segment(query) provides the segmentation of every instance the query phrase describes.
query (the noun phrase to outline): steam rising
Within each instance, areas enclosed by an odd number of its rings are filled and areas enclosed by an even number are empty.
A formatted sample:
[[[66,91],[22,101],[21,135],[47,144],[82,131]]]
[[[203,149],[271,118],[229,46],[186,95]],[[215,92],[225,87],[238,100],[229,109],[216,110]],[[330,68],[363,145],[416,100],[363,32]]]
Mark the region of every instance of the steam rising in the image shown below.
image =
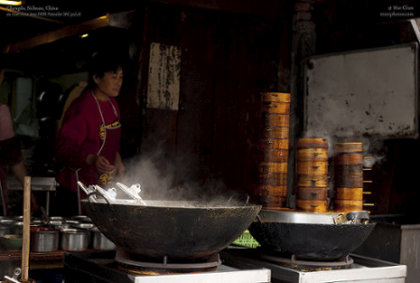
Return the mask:
[[[246,204],[248,200],[247,196],[231,190],[220,180],[212,178],[207,178],[203,181],[199,181],[199,167],[193,160],[195,159],[186,157],[175,159],[170,159],[164,156],[163,152],[155,152],[155,153],[137,157],[125,163],[126,172],[120,182],[124,184],[129,185],[138,183],[141,184],[141,197],[145,200],[178,201],[196,201],[207,206],[241,206]]]

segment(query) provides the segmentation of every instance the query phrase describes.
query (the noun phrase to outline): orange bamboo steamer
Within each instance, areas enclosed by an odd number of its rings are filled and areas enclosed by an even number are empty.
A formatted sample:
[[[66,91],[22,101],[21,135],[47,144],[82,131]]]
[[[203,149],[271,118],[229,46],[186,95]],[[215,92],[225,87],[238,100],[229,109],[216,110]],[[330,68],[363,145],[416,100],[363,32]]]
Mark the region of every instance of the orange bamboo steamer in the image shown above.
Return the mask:
[[[288,179],[287,173],[273,173],[269,174],[260,174],[259,177],[259,184],[262,185],[269,185],[280,186],[282,185],[287,186],[287,177]]]
[[[336,199],[339,200],[346,200],[363,201],[363,188],[336,188]]]
[[[318,138],[300,138],[297,143],[296,147],[298,148],[296,149],[307,148],[328,148],[328,142],[326,139]]]
[[[301,210],[311,212],[326,212],[327,210],[327,201],[325,200],[320,201],[310,200],[296,200],[296,205],[299,210]]]
[[[262,111],[267,113],[284,114],[289,114],[290,112],[290,103],[288,102],[278,102],[268,101],[264,101],[262,105]]]
[[[336,165],[334,169],[335,169],[335,187],[343,187],[358,188],[363,187],[363,169],[361,164],[359,165]]]
[[[259,166],[259,172],[263,174],[278,173],[286,173],[287,175],[288,163],[286,162],[261,162]]]
[[[297,176],[297,186],[308,187],[327,187],[328,185],[328,176],[324,174],[322,175],[305,175],[301,174]]]
[[[268,185],[262,185],[258,186],[258,195],[264,196],[265,195],[277,196],[282,197],[287,197],[287,186],[283,185],[282,186]]]
[[[258,193],[260,205],[261,203],[264,208],[277,208],[284,207],[286,203],[287,199],[287,187],[285,186],[260,186],[259,189]]]
[[[327,149],[323,148],[305,148],[301,149],[297,149],[297,161],[328,161],[328,153]]]
[[[297,199],[300,200],[327,200],[328,188],[322,187],[297,187]]]
[[[271,92],[266,92],[262,93],[262,101],[266,101],[281,102],[290,102],[290,93]]]
[[[297,174],[310,175],[327,175],[328,173],[328,162],[323,161],[315,162],[300,161],[298,162],[297,163]]]
[[[275,198],[269,197],[269,199],[265,201],[264,200],[260,201],[261,206],[262,204],[263,209],[270,210],[279,210],[283,208],[286,208],[287,198],[281,198],[283,197]]]
[[[336,198],[335,202],[336,210],[339,211],[345,212],[354,211],[359,211],[363,210],[363,201],[347,200],[337,200]]]
[[[289,151],[285,149],[267,149],[262,152],[263,160],[266,162],[287,162],[288,160],[289,155]]]
[[[344,143],[335,143],[334,146],[334,151],[336,154],[339,153],[358,152],[361,153],[363,152],[363,143],[361,142],[346,142]]]
[[[289,127],[290,119],[289,115],[276,114],[268,113],[263,113],[262,119],[262,123],[264,127]]]
[[[283,139],[262,139],[261,142],[261,147],[263,150],[270,149],[288,149],[289,147],[289,139],[285,138]]]
[[[262,131],[262,137],[265,138],[288,138],[289,136],[289,127],[273,127],[267,126],[269,127],[265,127]]]
[[[361,153],[342,153],[335,156],[334,161],[336,165],[355,165],[359,164],[362,165],[363,163],[363,154]]]

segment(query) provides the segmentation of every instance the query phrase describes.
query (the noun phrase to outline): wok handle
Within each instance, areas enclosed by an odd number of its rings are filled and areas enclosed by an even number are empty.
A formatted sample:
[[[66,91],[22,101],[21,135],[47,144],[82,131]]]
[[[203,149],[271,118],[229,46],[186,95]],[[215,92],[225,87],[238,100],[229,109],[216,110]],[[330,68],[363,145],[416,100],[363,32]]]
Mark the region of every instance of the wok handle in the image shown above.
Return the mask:
[[[98,191],[94,191],[90,192],[87,196],[88,200],[88,202],[92,210],[95,210],[94,206],[93,206],[91,201],[90,198],[93,195],[98,195],[102,197],[103,197],[106,202],[109,206],[109,208],[113,211],[114,209],[110,202],[109,201],[106,197],[104,197],[104,195]]]

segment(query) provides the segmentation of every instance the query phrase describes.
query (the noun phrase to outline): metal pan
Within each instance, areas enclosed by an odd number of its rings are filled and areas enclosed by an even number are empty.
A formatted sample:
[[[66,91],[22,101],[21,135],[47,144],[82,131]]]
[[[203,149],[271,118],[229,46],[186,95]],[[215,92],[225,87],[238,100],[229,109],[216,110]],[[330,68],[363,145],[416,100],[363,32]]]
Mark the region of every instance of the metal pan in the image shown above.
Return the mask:
[[[249,230],[254,238],[261,244],[262,248],[271,251],[277,251],[286,255],[294,255],[298,258],[313,260],[335,260],[347,255],[361,245],[366,239],[373,229],[375,224],[371,223],[365,224],[333,224],[333,222],[327,223],[328,218],[326,214],[318,214],[306,215],[308,219],[301,218],[297,218],[295,222],[291,221],[292,216],[278,211],[262,211],[258,217],[258,221],[254,221],[250,226]]]
[[[258,205],[230,206],[209,206],[205,203],[182,201],[147,201],[147,206],[138,203],[124,202],[115,202],[109,205],[104,199],[99,199],[94,202],[82,199],[82,207],[100,230],[119,247],[128,253],[151,258],[162,258],[166,256],[173,259],[183,259],[206,258],[222,250],[242,234],[249,226],[262,207]]]

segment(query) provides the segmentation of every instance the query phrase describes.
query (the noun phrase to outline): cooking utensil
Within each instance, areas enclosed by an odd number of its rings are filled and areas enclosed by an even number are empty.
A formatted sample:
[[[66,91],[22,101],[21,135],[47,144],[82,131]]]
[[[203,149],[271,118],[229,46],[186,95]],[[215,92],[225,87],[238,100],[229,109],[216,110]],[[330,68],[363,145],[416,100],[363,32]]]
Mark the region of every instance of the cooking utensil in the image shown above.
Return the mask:
[[[337,213],[316,213],[292,211],[281,211],[265,210],[261,210],[258,215],[257,218],[265,222],[291,223],[320,224],[334,224],[336,219],[343,214]]]
[[[59,244],[59,232],[56,230],[51,228],[43,227],[31,227],[31,250],[35,252],[50,252],[58,250]]]
[[[72,216],[71,218],[72,220],[76,220],[80,222],[92,222],[92,220],[86,215],[75,215],[77,216]]]
[[[89,232],[85,230],[75,229],[64,229],[62,230],[61,231],[61,246],[62,250],[69,251],[83,251],[87,249],[89,244]]]
[[[30,221],[31,221],[30,211],[31,187],[31,177],[25,175],[24,179],[24,183],[23,206],[23,221],[22,244],[22,259],[21,259],[22,277],[21,279],[23,282],[27,282],[29,278],[29,267],[30,245]]]
[[[146,205],[145,201],[141,198],[139,194],[141,190],[139,183],[130,187],[118,182],[116,184],[122,191],[135,200],[139,201],[141,204]]]
[[[0,218],[0,236],[1,236],[9,234],[13,234],[13,225],[15,222],[14,220],[3,216],[1,217]]]
[[[328,217],[324,214],[319,215],[317,214],[309,215],[305,218],[294,218],[285,212],[279,211],[263,211],[251,225],[249,230],[254,238],[259,242],[263,249],[280,252],[287,255],[294,255],[298,258],[316,260],[334,260],[347,255],[362,244],[366,239],[373,229],[375,224],[335,224],[329,220],[334,221],[334,217]],[[277,218],[272,216],[277,214]],[[272,217],[264,217],[267,215]],[[290,214],[295,215],[295,213]]]
[[[204,258],[220,251],[241,235],[244,230],[248,227],[262,207],[257,205],[233,206],[210,206],[204,202],[181,201],[159,201],[147,200],[147,206],[122,200],[116,200],[110,205],[104,200],[98,198],[95,203],[88,199],[82,200],[82,206],[99,229],[112,241],[126,252],[152,258],[162,258],[166,255],[170,258]]]
[[[364,224],[368,223],[369,219],[369,213],[366,211],[351,211],[353,212],[348,212],[346,215],[347,220],[355,224]]]
[[[13,227],[13,233],[16,234],[22,234],[23,232],[23,227],[24,223],[19,221],[20,222],[14,222]]]
[[[99,229],[95,227],[91,230],[93,234],[93,249],[98,250],[114,250],[116,246],[115,245],[112,241],[107,238]]]
[[[0,236],[0,250],[20,250],[22,247],[22,235],[14,234],[10,234],[6,235]]]

